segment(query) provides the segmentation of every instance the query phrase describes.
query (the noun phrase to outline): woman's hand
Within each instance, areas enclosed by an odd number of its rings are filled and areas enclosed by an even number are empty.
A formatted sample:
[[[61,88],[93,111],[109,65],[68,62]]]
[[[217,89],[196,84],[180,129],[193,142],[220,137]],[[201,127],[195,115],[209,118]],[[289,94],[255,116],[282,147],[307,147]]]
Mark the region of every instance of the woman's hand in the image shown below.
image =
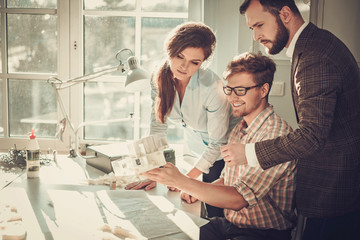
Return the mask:
[[[167,187],[170,191],[179,192],[180,190],[179,189],[175,187],[167,186]]]
[[[180,196],[182,200],[183,200],[190,204],[195,202],[199,200],[198,199],[192,196],[185,192],[181,192],[181,196]]]

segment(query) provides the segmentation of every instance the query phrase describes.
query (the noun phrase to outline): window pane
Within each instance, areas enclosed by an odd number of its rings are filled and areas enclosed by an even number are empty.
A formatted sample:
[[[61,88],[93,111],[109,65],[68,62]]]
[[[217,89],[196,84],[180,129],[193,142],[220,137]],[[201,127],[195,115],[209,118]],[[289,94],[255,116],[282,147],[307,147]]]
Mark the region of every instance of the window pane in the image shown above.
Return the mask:
[[[117,83],[93,82],[91,83],[86,83],[84,87],[85,95],[84,103],[85,113],[85,117],[84,115],[85,122],[92,121],[110,120],[117,119],[127,119],[134,110],[134,94],[129,93],[124,90],[123,83]],[[84,139],[115,140],[129,140],[134,139],[133,132],[134,134],[134,121],[130,120],[120,122],[88,126],[85,127],[85,134]]]
[[[146,0],[148,1],[143,0],[142,3],[142,9],[143,11],[152,12],[170,12],[187,13],[188,11],[188,0],[174,0],[170,1],[166,0],[160,0],[152,1]]]
[[[8,14],[8,70],[10,73],[19,72],[55,73],[57,70],[57,27],[56,25],[57,17],[50,15],[39,15],[17,14]]]
[[[7,8],[57,8],[57,0],[7,0]]]
[[[106,1],[102,0],[84,0],[84,9],[89,10],[119,10],[121,11],[128,10],[130,11],[135,9],[136,0],[121,0],[123,1],[115,0]]]
[[[0,136],[4,136],[4,127],[3,122],[4,124],[3,117],[3,111],[0,111]],[[2,96],[2,85],[3,83],[1,79],[0,80],[0,105],[1,109],[3,107]]]
[[[10,137],[26,136],[34,127],[37,136],[42,137],[54,137],[55,135],[57,120],[57,108],[55,96],[53,88],[46,81],[34,80],[27,80],[9,79],[9,115]]]
[[[123,48],[128,48],[134,51],[135,47],[135,18],[131,17],[107,17],[85,16],[84,37],[85,46],[84,53],[85,54],[84,58],[85,74],[87,74],[98,71],[101,68],[105,66],[115,66],[119,64],[115,57],[118,51]]]
[[[142,18],[142,32],[141,47],[142,51],[141,56],[141,63],[144,68],[151,72],[153,72],[157,64],[161,60],[165,57],[164,45],[164,41],[167,36],[172,29],[176,26],[186,21],[188,19],[178,18]]]

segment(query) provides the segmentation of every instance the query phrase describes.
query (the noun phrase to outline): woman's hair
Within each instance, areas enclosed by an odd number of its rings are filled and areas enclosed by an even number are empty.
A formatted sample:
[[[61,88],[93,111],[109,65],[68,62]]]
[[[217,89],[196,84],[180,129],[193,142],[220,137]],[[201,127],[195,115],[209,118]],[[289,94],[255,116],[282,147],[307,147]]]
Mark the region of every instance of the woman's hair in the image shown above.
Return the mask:
[[[154,76],[153,83],[157,85],[158,93],[155,106],[155,111],[157,119],[163,123],[165,123],[166,116],[170,113],[173,106],[175,97],[177,80],[174,78],[170,68],[169,59],[175,57],[185,49],[190,47],[193,48],[201,48],[204,53],[204,61],[208,59],[212,54],[216,44],[216,40],[215,35],[211,28],[202,23],[196,22],[189,22],[176,26],[170,33],[165,42],[165,50],[168,56],[168,58],[158,70]]]
[[[223,78],[226,80],[235,75],[239,73],[245,72],[251,74],[256,85],[263,85],[267,83],[269,84],[269,93],[273,82],[274,74],[276,70],[276,65],[273,60],[268,57],[263,55],[259,52],[260,53],[250,53],[246,52],[237,56],[235,56],[232,60],[227,66],[223,74]]]

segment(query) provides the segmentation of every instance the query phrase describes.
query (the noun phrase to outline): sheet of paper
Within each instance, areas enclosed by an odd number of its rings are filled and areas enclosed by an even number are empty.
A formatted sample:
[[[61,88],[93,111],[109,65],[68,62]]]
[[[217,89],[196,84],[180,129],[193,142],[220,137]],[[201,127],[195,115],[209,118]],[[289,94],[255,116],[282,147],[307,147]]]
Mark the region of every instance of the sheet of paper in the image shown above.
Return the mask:
[[[113,226],[117,225],[130,231],[138,236],[150,239],[164,239],[168,236],[183,234],[184,239],[198,239],[199,227],[208,222],[203,219],[184,212],[174,207],[175,206],[164,197],[160,196],[150,196],[143,191],[136,191],[122,190],[110,191],[100,191],[96,193],[107,216],[108,223]]]

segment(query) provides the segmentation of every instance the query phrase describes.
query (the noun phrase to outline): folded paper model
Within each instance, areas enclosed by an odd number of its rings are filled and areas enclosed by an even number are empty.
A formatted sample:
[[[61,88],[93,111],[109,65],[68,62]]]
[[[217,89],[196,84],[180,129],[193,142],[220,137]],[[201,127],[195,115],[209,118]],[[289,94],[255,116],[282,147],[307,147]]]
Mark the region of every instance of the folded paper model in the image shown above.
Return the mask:
[[[86,158],[87,163],[107,173],[113,172],[117,175],[131,175],[141,173],[161,166],[169,162],[175,163],[175,152],[169,146],[166,137],[157,134],[145,137],[141,139],[132,141],[105,145],[89,146],[88,149],[95,152],[95,157]]]
[[[129,156],[123,159],[112,162],[113,167],[115,174],[117,174],[115,165],[119,164],[120,168],[124,169],[131,170],[136,174],[144,172],[164,165],[167,161],[175,164],[175,155],[173,150],[169,148],[167,140],[165,136],[157,135],[151,135],[138,140],[133,141],[128,144]]]

